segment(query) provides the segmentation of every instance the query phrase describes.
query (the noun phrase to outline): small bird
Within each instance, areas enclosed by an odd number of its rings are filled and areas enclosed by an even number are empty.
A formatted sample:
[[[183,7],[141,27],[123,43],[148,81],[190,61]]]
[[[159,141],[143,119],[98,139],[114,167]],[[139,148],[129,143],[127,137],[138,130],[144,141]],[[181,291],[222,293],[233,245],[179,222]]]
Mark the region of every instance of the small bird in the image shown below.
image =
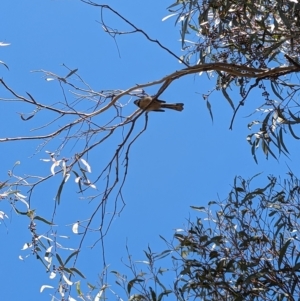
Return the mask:
[[[163,112],[165,111],[165,108],[174,110],[178,111],[182,111],[184,108],[183,109],[184,104],[182,103],[175,103],[173,104],[167,103],[164,101],[158,99],[154,99],[150,96],[146,96],[146,97],[135,100],[134,102],[139,108],[148,112],[150,111]]]

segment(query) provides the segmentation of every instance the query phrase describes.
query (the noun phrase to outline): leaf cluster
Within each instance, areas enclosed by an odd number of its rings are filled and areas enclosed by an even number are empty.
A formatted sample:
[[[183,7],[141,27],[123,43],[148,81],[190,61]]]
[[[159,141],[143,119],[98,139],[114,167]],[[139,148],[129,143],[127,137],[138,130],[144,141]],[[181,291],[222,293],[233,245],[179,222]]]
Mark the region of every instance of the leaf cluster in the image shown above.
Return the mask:
[[[299,72],[298,54],[300,50],[300,4],[293,0],[264,0],[260,1],[238,0],[179,0],[168,7],[172,16],[177,16],[175,23],[181,24],[181,34],[182,48],[186,51],[181,60],[190,65],[204,65],[214,63],[222,63],[237,66],[242,70],[246,68],[253,68],[257,70],[270,70],[275,67],[282,66],[287,63],[297,68],[295,72]],[[238,75],[225,71],[216,70],[207,73],[210,78],[214,72],[217,76],[214,90],[219,90],[234,111],[230,126],[232,130],[234,120],[238,110],[245,105],[250,93],[254,89],[261,94],[261,100],[256,105],[255,113],[264,115],[249,122],[249,128],[257,124],[261,127],[248,136],[252,154],[257,163],[256,150],[260,147],[265,155],[277,158],[273,148],[278,149],[278,153],[288,155],[288,150],[283,140],[284,134],[289,134],[295,139],[299,139],[293,127],[299,123],[299,104],[297,100],[299,95],[298,78],[294,81],[293,77],[287,78],[285,73],[271,74],[258,78],[254,82],[247,75]],[[212,119],[213,117],[212,104],[208,101],[211,91],[203,96]],[[232,99],[232,86],[238,87],[240,99],[238,103]]]
[[[253,189],[250,188],[251,181],[247,181],[241,178],[235,180],[233,188],[225,202],[210,202],[209,208],[199,207],[193,209],[203,211],[205,218],[198,218],[195,223],[190,222],[188,230],[184,234],[176,233],[175,237],[179,242],[178,252],[180,256],[178,259],[182,265],[180,276],[175,284],[175,288],[182,300],[186,300],[187,294],[206,300],[292,300],[299,295],[300,250],[298,233],[300,229],[299,219],[300,215],[300,181],[291,173],[289,179],[280,184],[280,179],[270,176],[266,186]]]
[[[300,5],[297,1],[281,0],[264,0],[260,1],[238,0],[210,0],[194,1],[190,0],[184,1],[180,0],[170,6],[168,11],[177,13],[177,17],[176,22],[181,22],[181,31],[182,45],[187,51],[185,58],[188,62],[194,54],[201,63],[222,61],[226,62],[243,63],[247,65],[251,65],[255,63],[261,66],[266,66],[265,60],[275,60],[282,50],[292,56],[299,53],[300,12]],[[198,38],[191,46],[187,39],[187,35],[193,35]]]
[[[112,272],[118,277],[117,284],[123,287],[129,301],[134,299],[154,301],[164,299],[169,296],[181,301],[200,299],[206,301],[221,300],[225,301],[260,300],[296,300],[300,292],[300,247],[298,234],[300,230],[300,181],[292,172],[285,181],[270,175],[265,186],[251,187],[258,178],[254,177],[248,180],[238,177],[234,179],[233,187],[225,201],[211,201],[207,207],[192,206],[199,214],[195,222],[189,220],[187,230],[177,229],[174,235],[174,239],[171,243],[166,241],[168,248],[159,254],[152,252],[150,248],[145,252],[147,259],[143,261],[133,262],[129,255],[130,263],[126,265],[134,276],[131,280],[115,271]],[[163,270],[161,261],[165,256],[164,265],[168,259],[172,266]],[[136,265],[141,263],[146,265],[147,269],[137,269]],[[159,271],[168,272],[168,278]],[[170,278],[175,280],[171,283],[167,282]]]

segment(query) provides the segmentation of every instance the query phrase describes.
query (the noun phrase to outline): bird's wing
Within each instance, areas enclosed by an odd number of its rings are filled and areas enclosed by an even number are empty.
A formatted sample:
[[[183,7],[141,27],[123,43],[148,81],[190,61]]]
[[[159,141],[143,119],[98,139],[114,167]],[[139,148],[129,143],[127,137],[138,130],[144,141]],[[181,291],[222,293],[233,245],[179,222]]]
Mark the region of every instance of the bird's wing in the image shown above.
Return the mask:
[[[167,102],[162,100],[156,99],[156,100],[161,103],[165,103]]]

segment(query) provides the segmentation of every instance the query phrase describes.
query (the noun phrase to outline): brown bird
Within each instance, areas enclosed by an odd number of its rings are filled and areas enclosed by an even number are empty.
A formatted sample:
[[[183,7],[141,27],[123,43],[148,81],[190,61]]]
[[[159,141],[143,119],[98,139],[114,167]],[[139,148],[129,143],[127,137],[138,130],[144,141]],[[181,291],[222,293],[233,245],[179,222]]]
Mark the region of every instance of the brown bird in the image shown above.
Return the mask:
[[[165,108],[174,110],[178,111],[182,111],[184,108],[183,109],[184,104],[182,103],[175,103],[173,104],[167,103],[164,101],[158,99],[154,99],[150,96],[146,96],[146,97],[135,100],[134,102],[139,108],[148,112],[150,111],[163,112],[165,111]]]

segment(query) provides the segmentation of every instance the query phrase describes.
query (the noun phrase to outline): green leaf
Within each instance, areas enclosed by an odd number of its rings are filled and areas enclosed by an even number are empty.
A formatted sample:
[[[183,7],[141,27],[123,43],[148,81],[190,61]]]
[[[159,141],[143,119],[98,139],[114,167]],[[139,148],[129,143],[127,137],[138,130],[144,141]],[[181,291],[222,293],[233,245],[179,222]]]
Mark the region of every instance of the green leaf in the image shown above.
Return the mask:
[[[169,294],[173,292],[170,290],[167,290],[163,291],[163,292],[159,294],[158,299],[158,301],[161,301],[163,296],[167,295],[168,297],[168,293]]]
[[[168,243],[166,239],[160,235],[159,236],[160,238],[167,243]]]
[[[282,228],[283,227],[286,225],[283,223],[281,225],[280,223],[277,227],[277,229],[274,236],[276,238],[278,234]]]
[[[278,268],[280,268],[284,255],[285,256],[287,249],[289,246],[291,242],[291,239],[288,239],[284,245],[280,250],[278,260]]]
[[[176,2],[167,7],[167,9],[169,9],[178,5],[181,4],[180,1],[176,1]]]
[[[272,90],[277,97],[283,101],[284,100],[281,96],[277,91],[278,88],[276,87],[278,86],[276,82],[274,82],[272,80],[270,81]],[[273,84],[275,83],[275,85]]]
[[[80,193],[82,190],[81,182],[79,179],[78,184]],[[79,174],[76,172],[72,170],[73,173],[75,174],[76,178],[80,178]]]
[[[43,218],[39,216],[35,216],[34,215],[33,220],[38,220],[50,225],[55,225],[51,222],[50,222]]]
[[[164,285],[162,284],[157,276],[155,276],[155,282],[158,283],[163,290],[166,291],[166,289]],[[164,270],[160,268],[158,272],[159,273],[162,275],[163,275],[163,273],[168,271],[168,269],[164,269]]]
[[[229,96],[225,89],[222,88],[221,90],[223,94],[229,103],[233,110],[235,110],[235,108],[233,102]]]
[[[122,275],[118,272],[113,270],[114,271],[110,271],[110,273],[112,273],[118,276],[119,277]]]
[[[210,206],[218,203],[215,201],[211,201],[208,203],[208,206]]]
[[[9,71],[9,67],[6,65],[8,64],[6,64],[2,61],[0,61],[0,64],[4,65]]]
[[[149,287],[152,298],[152,301],[157,301],[156,294],[150,285]]]
[[[166,257],[167,256],[171,253],[173,252],[170,250],[166,250],[162,252],[161,253],[154,256],[153,258],[157,260],[157,259],[161,259]]]
[[[140,283],[145,281],[143,279],[135,278],[133,279],[128,282],[127,289],[128,294],[130,294],[131,290],[135,283]]]
[[[210,116],[213,123],[213,115],[210,102],[207,100],[206,103],[207,108],[209,111]]]
[[[71,258],[79,253],[79,250],[74,251],[71,255],[69,255],[65,262],[65,266]]]
[[[69,269],[71,270],[71,271],[76,273],[80,276],[85,279],[86,277],[76,268],[73,267]]]
[[[199,28],[198,28],[193,25],[189,23],[188,25],[189,27],[190,28],[194,31],[198,33],[199,33]]]
[[[93,285],[88,282],[87,284],[89,288],[89,289],[94,290],[97,288],[97,287]]]
[[[283,137],[282,130],[283,132],[282,128],[280,128],[279,133],[279,139],[280,143],[286,152],[289,153],[285,145],[283,139]]]
[[[290,115],[294,120],[295,121],[298,123],[300,123],[300,118],[295,116],[290,110],[288,110]]]
[[[276,214],[278,212],[276,211],[271,211],[271,214],[270,212],[268,216],[270,217]]]
[[[212,242],[220,243],[223,242],[223,238],[225,238],[221,235],[217,235],[219,236],[216,236],[212,238],[211,239]]]
[[[56,257],[60,265],[60,266],[64,267],[63,261],[62,260],[58,253],[56,253]]]
[[[191,206],[189,207],[197,211],[204,212],[205,212],[205,207],[201,206],[202,207],[193,206]]]
[[[265,141],[265,139],[261,139],[262,141],[262,147],[266,155],[268,155],[269,152],[277,161],[277,158],[273,152],[271,150],[269,146],[268,142]]]
[[[290,132],[295,139],[299,140],[300,138],[300,137],[296,136],[294,132],[293,131],[291,124],[288,124],[288,125]]]
[[[39,255],[39,254],[36,253],[36,258],[42,262],[42,263],[46,268],[48,271],[48,268],[44,261],[43,260]]]
[[[189,19],[187,16],[182,23],[181,32],[181,41],[182,47],[184,47],[185,39],[185,35],[187,32],[187,28]]]
[[[55,199],[57,201],[58,205],[60,204],[60,200],[63,187],[66,182],[65,183],[65,179],[63,179],[60,185],[56,196]]]
[[[36,102],[35,100],[32,96],[32,95],[27,92],[26,93],[35,104]]]
[[[76,289],[77,293],[79,296],[83,296],[83,295],[80,288],[80,281],[77,281],[76,285]]]
[[[254,159],[256,163],[257,165],[258,163],[256,156],[256,143],[252,143],[251,152]],[[259,138],[257,138],[256,141],[258,140],[259,142]]]
[[[0,189],[2,189],[8,181],[4,181],[6,182],[1,182],[0,185]]]
[[[300,262],[296,263],[292,270],[294,271],[298,271],[299,273],[300,267]]]
[[[30,119],[34,117],[34,114],[27,117],[24,117],[23,114],[20,114],[21,119],[24,121],[30,120]]]
[[[75,69],[71,71],[70,72],[65,78],[65,79],[69,77],[74,74],[74,73],[78,71],[78,69]]]
[[[71,271],[72,270],[64,266],[62,269],[66,272],[74,276],[73,272]]]
[[[20,211],[16,208],[13,209],[19,214],[24,215],[28,215],[28,212],[24,212]]]

